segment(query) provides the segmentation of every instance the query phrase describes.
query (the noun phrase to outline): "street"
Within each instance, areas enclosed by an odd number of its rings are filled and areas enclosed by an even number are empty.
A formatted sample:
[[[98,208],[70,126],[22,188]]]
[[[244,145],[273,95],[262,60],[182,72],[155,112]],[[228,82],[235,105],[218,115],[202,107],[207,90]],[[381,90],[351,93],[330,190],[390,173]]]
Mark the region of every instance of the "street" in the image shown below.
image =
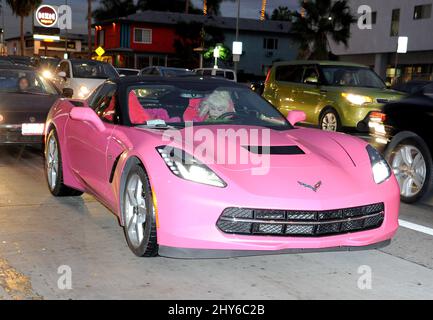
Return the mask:
[[[122,230],[113,214],[88,195],[76,198],[57,199],[50,195],[44,178],[42,151],[27,147],[21,154],[19,147],[0,147],[0,299],[433,299],[433,235],[426,234],[433,229],[433,207],[428,204],[402,205],[401,220],[425,227],[422,232],[402,227],[390,246],[380,250],[355,252],[322,253],[253,257],[218,260],[179,260],[163,258],[136,258],[127,247]],[[65,289],[59,282],[65,268],[71,271],[71,287]],[[361,281],[371,270],[371,283]]]

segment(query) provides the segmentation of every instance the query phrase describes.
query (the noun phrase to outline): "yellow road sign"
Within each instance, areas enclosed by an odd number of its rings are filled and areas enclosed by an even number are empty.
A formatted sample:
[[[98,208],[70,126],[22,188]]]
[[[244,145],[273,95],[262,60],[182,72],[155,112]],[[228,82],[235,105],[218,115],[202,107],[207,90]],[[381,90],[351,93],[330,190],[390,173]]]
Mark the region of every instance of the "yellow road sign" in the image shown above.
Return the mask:
[[[99,47],[95,50],[96,54],[100,57],[105,54],[105,51],[101,46]]]

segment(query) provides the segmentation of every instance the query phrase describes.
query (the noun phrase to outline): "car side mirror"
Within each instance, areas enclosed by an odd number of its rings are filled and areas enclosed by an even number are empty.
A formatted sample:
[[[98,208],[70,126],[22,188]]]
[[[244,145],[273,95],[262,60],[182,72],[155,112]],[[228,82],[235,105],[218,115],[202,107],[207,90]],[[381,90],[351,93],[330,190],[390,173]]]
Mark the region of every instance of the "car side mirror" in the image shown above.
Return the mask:
[[[94,110],[87,106],[82,106],[84,107],[73,107],[70,112],[69,114],[71,119],[73,120],[87,122],[93,125],[98,131],[103,132],[106,128],[103,122],[98,116],[95,112]]]
[[[306,120],[306,113],[303,111],[297,110],[293,110],[288,113],[287,120],[294,126],[298,123]]]
[[[61,78],[65,78],[63,79],[67,78],[67,76],[65,72],[63,71],[59,72],[58,72],[57,76]]]
[[[62,91],[62,96],[65,98],[72,98],[74,94],[74,92],[72,88],[64,88]]]
[[[386,82],[385,84],[387,89],[391,89],[392,87],[392,86],[391,82]]]

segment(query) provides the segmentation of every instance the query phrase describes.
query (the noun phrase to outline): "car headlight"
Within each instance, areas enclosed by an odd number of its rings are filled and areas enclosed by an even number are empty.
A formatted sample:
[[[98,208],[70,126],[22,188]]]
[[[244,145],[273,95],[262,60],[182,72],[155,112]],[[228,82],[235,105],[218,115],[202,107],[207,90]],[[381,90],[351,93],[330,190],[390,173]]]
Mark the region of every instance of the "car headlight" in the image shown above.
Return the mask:
[[[51,71],[49,70],[43,70],[41,74],[42,74],[42,76],[46,79],[52,79],[53,77],[53,75]]]
[[[376,184],[380,184],[387,180],[391,175],[391,170],[388,164],[384,158],[382,156],[375,148],[368,144],[367,148],[366,148],[369,156],[372,168],[373,176],[374,180]]]
[[[79,97],[83,98],[87,97],[90,92],[89,87],[88,89],[85,85],[81,85],[83,86],[80,86],[79,91],[78,93]]]
[[[215,173],[211,169],[189,154],[184,151],[183,150],[168,146],[161,146],[156,148],[157,150],[168,167],[173,174],[183,179],[190,181],[223,188],[228,185]]]
[[[348,101],[352,104],[356,105],[361,106],[365,104],[368,104],[373,102],[373,100],[371,97],[360,95],[349,93],[342,93],[342,96]]]

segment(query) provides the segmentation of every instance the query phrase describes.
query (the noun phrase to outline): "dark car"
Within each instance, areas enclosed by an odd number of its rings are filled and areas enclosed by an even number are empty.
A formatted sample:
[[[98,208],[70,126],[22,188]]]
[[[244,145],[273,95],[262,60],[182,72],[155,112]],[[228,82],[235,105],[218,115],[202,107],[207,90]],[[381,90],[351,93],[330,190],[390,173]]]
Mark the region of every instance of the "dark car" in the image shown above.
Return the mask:
[[[5,56],[0,56],[0,66],[10,66],[14,65],[14,63],[9,57]]]
[[[393,90],[409,94],[413,94],[419,91],[424,87],[432,83],[431,81],[421,80],[413,80],[405,83],[398,84],[392,87]]]
[[[47,115],[52,105],[60,96],[59,92],[50,81],[45,78],[32,68],[18,65],[4,66],[0,66],[0,144],[39,144],[43,143],[44,126]]]
[[[386,105],[382,112],[373,112],[370,116],[369,126],[371,131],[371,143],[378,149],[384,153],[392,168],[400,185],[402,201],[409,203],[415,202],[430,194],[433,190],[433,164],[432,160],[433,146],[433,84],[429,84],[416,93],[402,100]]]
[[[192,75],[194,74],[192,70],[181,68],[166,67],[160,66],[151,66],[153,67],[148,67],[143,69],[140,71],[140,75],[147,76],[159,76],[166,77],[185,76]]]

